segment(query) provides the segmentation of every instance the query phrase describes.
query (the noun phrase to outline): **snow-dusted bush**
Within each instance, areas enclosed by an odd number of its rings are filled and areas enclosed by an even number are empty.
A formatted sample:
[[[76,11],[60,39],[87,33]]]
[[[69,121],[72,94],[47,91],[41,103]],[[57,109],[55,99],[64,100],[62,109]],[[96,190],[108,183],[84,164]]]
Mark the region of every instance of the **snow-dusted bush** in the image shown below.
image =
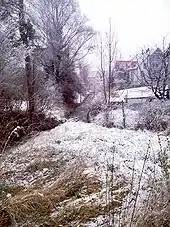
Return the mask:
[[[0,154],[6,150],[4,149],[6,149],[20,141],[25,135],[29,135],[33,132],[37,132],[49,130],[56,127],[57,126],[63,122],[60,120],[56,120],[53,118],[48,117],[44,114],[40,113],[37,113],[33,115],[32,120],[30,120],[29,115],[29,114],[25,112],[21,112],[7,111],[5,112],[0,112]]]
[[[168,101],[155,101],[148,104],[148,103],[143,105],[141,110],[140,113],[139,120],[137,124],[136,129],[145,129],[155,131],[164,131],[168,128],[169,124],[170,116],[169,108],[170,110],[170,105]]]
[[[100,125],[103,125],[109,127],[116,127],[120,128],[124,127],[123,122],[123,118],[124,118],[122,110],[122,108],[118,107],[120,108],[114,109],[114,108],[108,111],[103,111],[97,115],[94,119],[94,122]],[[126,128],[133,129],[136,127],[136,122],[137,122],[139,118],[139,114],[138,111],[135,111],[125,108],[125,124]]]
[[[149,227],[156,226],[154,227],[166,226],[170,226],[170,218],[169,220],[170,214],[170,163],[170,152],[169,154],[170,148],[168,144],[166,148],[162,148],[162,140],[159,135],[158,138],[160,149],[158,153],[155,158],[156,163],[157,163],[160,168],[160,175],[156,174],[155,169],[153,169],[148,180],[148,182],[145,186],[144,196],[141,202],[140,207],[136,214],[136,225],[134,226],[141,227]],[[169,141],[168,137],[166,139]]]

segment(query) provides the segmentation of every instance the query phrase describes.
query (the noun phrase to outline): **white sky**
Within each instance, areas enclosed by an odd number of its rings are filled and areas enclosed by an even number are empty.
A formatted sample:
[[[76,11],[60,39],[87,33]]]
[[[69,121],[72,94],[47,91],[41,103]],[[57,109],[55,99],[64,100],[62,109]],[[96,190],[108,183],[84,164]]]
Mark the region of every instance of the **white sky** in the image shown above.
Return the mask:
[[[127,59],[130,55],[132,56],[142,48],[142,47],[150,45],[154,46],[162,44],[163,37],[167,36],[167,42],[170,41],[170,0],[79,0],[81,9],[84,14],[89,18],[91,24],[96,31],[106,32],[108,28],[108,18],[111,17],[113,26],[117,36],[120,51],[123,59]]]

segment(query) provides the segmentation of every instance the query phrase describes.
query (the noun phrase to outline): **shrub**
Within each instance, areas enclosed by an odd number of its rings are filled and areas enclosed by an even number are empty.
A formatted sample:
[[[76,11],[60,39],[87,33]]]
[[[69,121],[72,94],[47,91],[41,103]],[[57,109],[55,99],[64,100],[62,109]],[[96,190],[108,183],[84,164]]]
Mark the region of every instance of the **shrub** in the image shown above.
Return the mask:
[[[33,132],[37,132],[49,130],[57,126],[62,122],[58,121],[53,118],[48,117],[48,118],[42,113],[35,113],[33,116],[32,120],[30,120],[28,113],[22,112],[14,112],[8,111],[6,112],[1,112],[0,115],[0,151],[3,151],[6,147],[14,145],[15,143],[20,141],[24,136],[29,135]]]
[[[140,118],[138,122],[137,121],[136,129],[140,129],[144,130],[145,129],[158,132],[161,131],[165,131],[168,127],[168,123],[170,119],[170,117],[168,114],[168,112],[166,107],[163,103],[158,102],[151,104],[148,107],[148,104],[143,106],[142,110],[140,112]]]
[[[143,201],[142,207],[140,213],[138,213],[136,220],[136,227],[161,227],[159,226],[165,227],[169,227],[170,225],[170,221],[169,216],[170,218],[169,201],[169,193],[167,190],[167,186],[162,182],[157,182],[156,184],[148,186],[148,190],[150,188],[149,196],[147,201]]]

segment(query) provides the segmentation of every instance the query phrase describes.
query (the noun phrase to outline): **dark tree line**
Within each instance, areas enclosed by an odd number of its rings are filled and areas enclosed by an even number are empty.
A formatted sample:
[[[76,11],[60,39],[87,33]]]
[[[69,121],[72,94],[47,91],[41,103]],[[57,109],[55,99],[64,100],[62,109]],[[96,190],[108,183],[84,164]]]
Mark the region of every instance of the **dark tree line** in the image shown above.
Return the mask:
[[[26,99],[28,104],[28,111],[31,117],[36,110],[37,88],[39,81],[43,79],[45,85],[48,80],[54,81],[52,82],[62,92],[63,102],[69,105],[74,103],[76,93],[81,93],[83,89],[81,78],[77,78],[77,68],[82,59],[89,53],[93,47],[91,40],[92,40],[95,34],[92,28],[88,26],[86,18],[82,16],[78,4],[75,0],[40,0],[36,1],[22,0],[1,0],[0,5],[0,19],[4,29],[0,29],[0,37],[5,29],[4,37],[8,42],[8,46],[4,43],[0,44],[2,47],[0,50],[1,54],[0,65],[4,66],[3,60],[6,63],[0,79],[0,83],[2,78],[6,78],[7,82],[7,75],[11,66],[11,62],[15,62],[15,68],[19,68],[19,75],[17,78],[19,82],[21,77],[22,77],[26,92],[23,99]],[[2,53],[4,45],[7,49],[6,53]],[[18,55],[22,56],[22,60],[18,58]],[[5,55],[9,52],[9,56]]]

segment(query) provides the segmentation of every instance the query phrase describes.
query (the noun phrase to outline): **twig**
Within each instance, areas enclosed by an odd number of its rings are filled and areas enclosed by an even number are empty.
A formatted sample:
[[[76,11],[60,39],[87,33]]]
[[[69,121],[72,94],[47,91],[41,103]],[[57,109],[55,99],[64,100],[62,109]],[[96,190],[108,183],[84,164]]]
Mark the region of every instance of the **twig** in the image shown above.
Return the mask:
[[[133,222],[136,209],[137,201],[141,187],[141,183],[145,167],[145,166],[148,156],[150,148],[150,141],[149,141],[147,150],[145,156],[141,172],[139,179],[137,190],[136,194],[135,201],[132,213],[130,224],[129,226],[132,227],[132,224]]]

